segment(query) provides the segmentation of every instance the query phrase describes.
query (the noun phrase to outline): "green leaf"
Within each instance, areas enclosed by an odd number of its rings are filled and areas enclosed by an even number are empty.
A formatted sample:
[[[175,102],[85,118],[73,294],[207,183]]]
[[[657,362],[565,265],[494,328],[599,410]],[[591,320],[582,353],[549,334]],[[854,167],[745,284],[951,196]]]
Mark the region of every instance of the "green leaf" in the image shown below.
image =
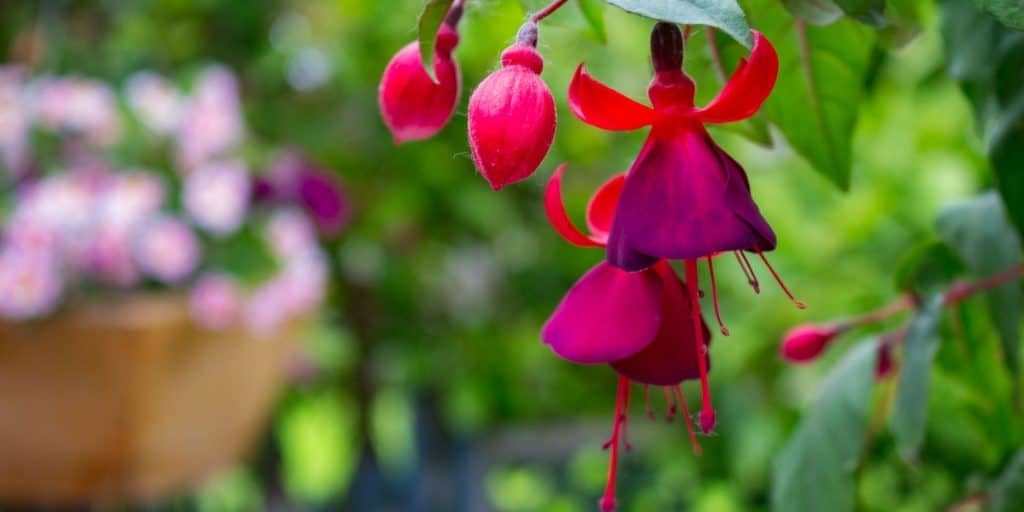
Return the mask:
[[[974,0],[974,5],[992,15],[1002,23],[1008,27],[1018,30],[1024,30],[1024,4],[1019,0]]]
[[[607,31],[604,16],[604,4],[599,0],[578,0],[578,5],[586,21],[599,41],[602,43],[607,43]]]
[[[864,443],[877,354],[877,341],[869,338],[851,349],[836,366],[822,385],[818,397],[801,421],[795,432],[775,460],[772,487],[772,509],[778,512],[844,512],[853,510],[855,489],[853,474]]]
[[[922,22],[919,2],[915,0],[886,0],[884,15],[887,23],[878,33],[879,42],[884,46],[891,49],[900,49],[917,37],[922,32]]]
[[[998,479],[992,486],[989,495],[990,499],[989,512],[1011,512],[1018,511],[1021,503],[1024,503],[1024,449],[1017,452]]]
[[[607,2],[629,12],[657,20],[687,25],[704,25],[717,28],[728,34],[749,49],[753,44],[753,39],[743,11],[735,0],[604,0]]]
[[[931,240],[915,246],[903,259],[897,267],[895,278],[897,288],[904,291],[913,292],[919,295],[925,295],[937,292],[945,288],[958,276],[964,272],[964,266],[955,253],[945,244],[937,240]]]
[[[883,14],[885,7],[885,0],[835,0],[836,4],[840,7],[845,14],[863,23],[872,27],[879,28],[886,26],[886,20]]]
[[[750,0],[743,5],[750,19],[775,45],[780,57],[780,73],[775,89],[763,109],[769,120],[776,125],[796,152],[805,158],[818,171],[844,191],[849,187],[851,163],[851,141],[864,89],[874,37],[871,30],[850,20],[843,20],[827,27],[811,27],[795,20],[772,0]]]
[[[973,106],[984,140],[998,190],[1019,233],[1024,234],[1024,88],[1020,87],[1024,80],[1024,33],[1007,30],[991,16],[977,9],[967,0],[945,0],[942,4],[942,33],[946,48],[948,72],[958,81]]]
[[[433,61],[437,35],[444,20],[454,0],[428,0],[419,16],[418,25],[418,39],[421,61],[425,70],[431,79],[435,79]]]
[[[785,8],[795,17],[799,18],[812,25],[823,26],[832,24],[841,19],[843,15],[843,11],[837,4],[830,0],[783,0],[782,2]]]
[[[910,323],[904,343],[903,355],[898,387],[890,423],[896,443],[902,457],[906,460],[914,460],[923,442],[927,416],[931,369],[940,340],[938,330],[943,304],[943,295],[937,295],[927,301]]]
[[[1007,218],[1003,204],[996,192],[989,192],[977,198],[953,204],[940,211],[937,222],[938,231],[945,242],[956,251],[972,273],[978,277],[987,277],[1013,267],[1021,261],[1021,242]],[[987,300],[990,315],[1002,342],[1005,363],[1009,371],[1016,377],[1019,373],[1019,335],[1021,310],[1024,306],[1024,294],[1019,283],[1012,282],[987,292]]]

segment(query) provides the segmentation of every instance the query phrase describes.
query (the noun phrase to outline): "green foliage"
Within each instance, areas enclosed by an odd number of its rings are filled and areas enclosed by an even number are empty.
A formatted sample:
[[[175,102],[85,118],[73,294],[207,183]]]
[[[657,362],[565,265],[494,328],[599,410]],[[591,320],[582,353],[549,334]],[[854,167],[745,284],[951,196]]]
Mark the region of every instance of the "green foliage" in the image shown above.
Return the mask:
[[[1010,28],[1018,30],[1024,30],[1024,5],[1018,0],[972,0],[975,5],[993,16],[1003,24]]]
[[[832,370],[828,378],[821,384],[816,401],[804,415],[797,429],[775,460],[772,488],[772,509],[779,512],[853,511],[855,488],[852,476],[863,449],[868,420],[868,415],[877,351],[877,339],[866,339],[850,350]]]
[[[607,31],[604,13],[604,3],[600,0],[576,0],[582,14],[597,39],[602,43],[607,43]]]
[[[898,289],[921,295],[930,295],[943,289],[958,276],[963,273],[964,267],[956,254],[945,244],[937,240],[931,240],[918,244],[907,254],[896,268],[895,277],[895,282]]]
[[[1012,512],[1018,510],[1024,501],[1024,450],[1016,453],[992,487],[989,493],[990,504],[988,510],[990,512]]]
[[[975,277],[987,277],[1010,269],[1021,262],[1021,242],[1007,218],[1003,204],[995,191],[976,198],[950,205],[941,212],[937,222],[939,234],[959,255]],[[987,292],[987,299],[990,315],[1002,342],[1005,365],[1016,378],[1020,371],[1019,341],[1021,314],[1024,303],[1024,292],[1018,282],[1011,282]]]
[[[653,19],[689,25],[704,25],[717,28],[728,34],[748,48],[753,45],[753,40],[742,10],[735,0],[606,0],[607,2],[633,13]]]
[[[934,359],[940,343],[939,328],[944,298],[940,294],[929,299],[915,316],[907,329],[897,393],[890,420],[892,430],[900,455],[907,460],[916,460],[924,438],[929,400],[930,378]]]
[[[434,51],[437,35],[442,24],[454,0],[428,0],[424,6],[418,20],[418,42],[421,61],[429,76],[434,79]]]

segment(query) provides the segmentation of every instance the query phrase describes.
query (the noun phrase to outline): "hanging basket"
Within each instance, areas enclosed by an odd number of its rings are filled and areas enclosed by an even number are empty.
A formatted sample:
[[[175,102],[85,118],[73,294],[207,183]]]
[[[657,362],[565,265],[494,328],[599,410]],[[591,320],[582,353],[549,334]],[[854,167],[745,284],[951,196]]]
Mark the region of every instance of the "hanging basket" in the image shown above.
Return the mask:
[[[260,434],[284,382],[284,362],[292,345],[293,327],[267,337],[253,337],[242,328],[221,332],[202,331],[192,323],[183,297],[139,295],[127,300],[73,307],[48,320],[21,324],[0,324],[0,502],[35,506],[119,502],[151,502],[196,485],[212,472],[237,463]]]

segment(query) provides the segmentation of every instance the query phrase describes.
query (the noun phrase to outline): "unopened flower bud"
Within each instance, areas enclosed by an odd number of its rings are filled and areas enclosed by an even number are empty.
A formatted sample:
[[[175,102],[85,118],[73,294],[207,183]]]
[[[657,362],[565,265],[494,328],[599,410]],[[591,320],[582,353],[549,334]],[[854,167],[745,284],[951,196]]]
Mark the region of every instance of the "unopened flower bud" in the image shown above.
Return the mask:
[[[443,23],[437,37],[433,62],[436,81],[428,75],[421,62],[418,42],[412,42],[399,51],[388,64],[382,77],[379,89],[379,103],[383,118],[397,144],[409,141],[426,139],[434,135],[444,127],[453,115],[460,91],[459,69],[451,54],[460,38],[451,24]]]
[[[522,30],[519,34],[527,36],[526,42],[521,41],[504,52],[502,56],[503,67],[486,78],[475,91],[470,99],[468,113],[469,142],[476,166],[495,190],[528,177],[536,170],[548,152],[554,137],[556,122],[555,103],[551,92],[540,76],[543,66],[543,58],[529,42],[530,30]]]
[[[812,361],[817,358],[834,338],[844,330],[840,324],[826,324],[824,325],[801,325],[789,331],[784,337],[781,347],[781,354],[787,360],[794,363],[804,363]]]

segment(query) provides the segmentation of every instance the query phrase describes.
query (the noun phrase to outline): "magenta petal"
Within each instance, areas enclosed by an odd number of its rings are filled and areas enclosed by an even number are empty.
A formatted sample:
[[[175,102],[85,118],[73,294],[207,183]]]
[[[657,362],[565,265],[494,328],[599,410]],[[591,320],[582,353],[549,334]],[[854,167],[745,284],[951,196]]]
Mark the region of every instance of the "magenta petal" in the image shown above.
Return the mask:
[[[662,323],[654,341],[638,353],[628,358],[611,363],[612,367],[621,374],[639,383],[660,386],[673,386],[683,381],[699,378],[699,370],[698,355],[695,347],[690,304],[688,299],[686,285],[680,280],[667,262],[662,261],[652,267],[661,280]],[[703,327],[704,335],[703,339],[705,346],[710,343],[710,332],[705,323]]]
[[[633,271],[645,268],[658,259],[695,259],[731,250],[768,250],[775,246],[775,236],[753,202],[745,174],[735,161],[718,148],[703,130],[690,127],[680,129],[656,127],[627,176],[608,242],[608,260],[623,269]]]
[[[628,273],[603,262],[595,266],[571,288],[542,329],[541,338],[559,356],[570,361],[583,364],[601,364],[623,359],[639,352],[653,340],[658,330],[661,319],[661,287],[657,273],[652,272]]]

